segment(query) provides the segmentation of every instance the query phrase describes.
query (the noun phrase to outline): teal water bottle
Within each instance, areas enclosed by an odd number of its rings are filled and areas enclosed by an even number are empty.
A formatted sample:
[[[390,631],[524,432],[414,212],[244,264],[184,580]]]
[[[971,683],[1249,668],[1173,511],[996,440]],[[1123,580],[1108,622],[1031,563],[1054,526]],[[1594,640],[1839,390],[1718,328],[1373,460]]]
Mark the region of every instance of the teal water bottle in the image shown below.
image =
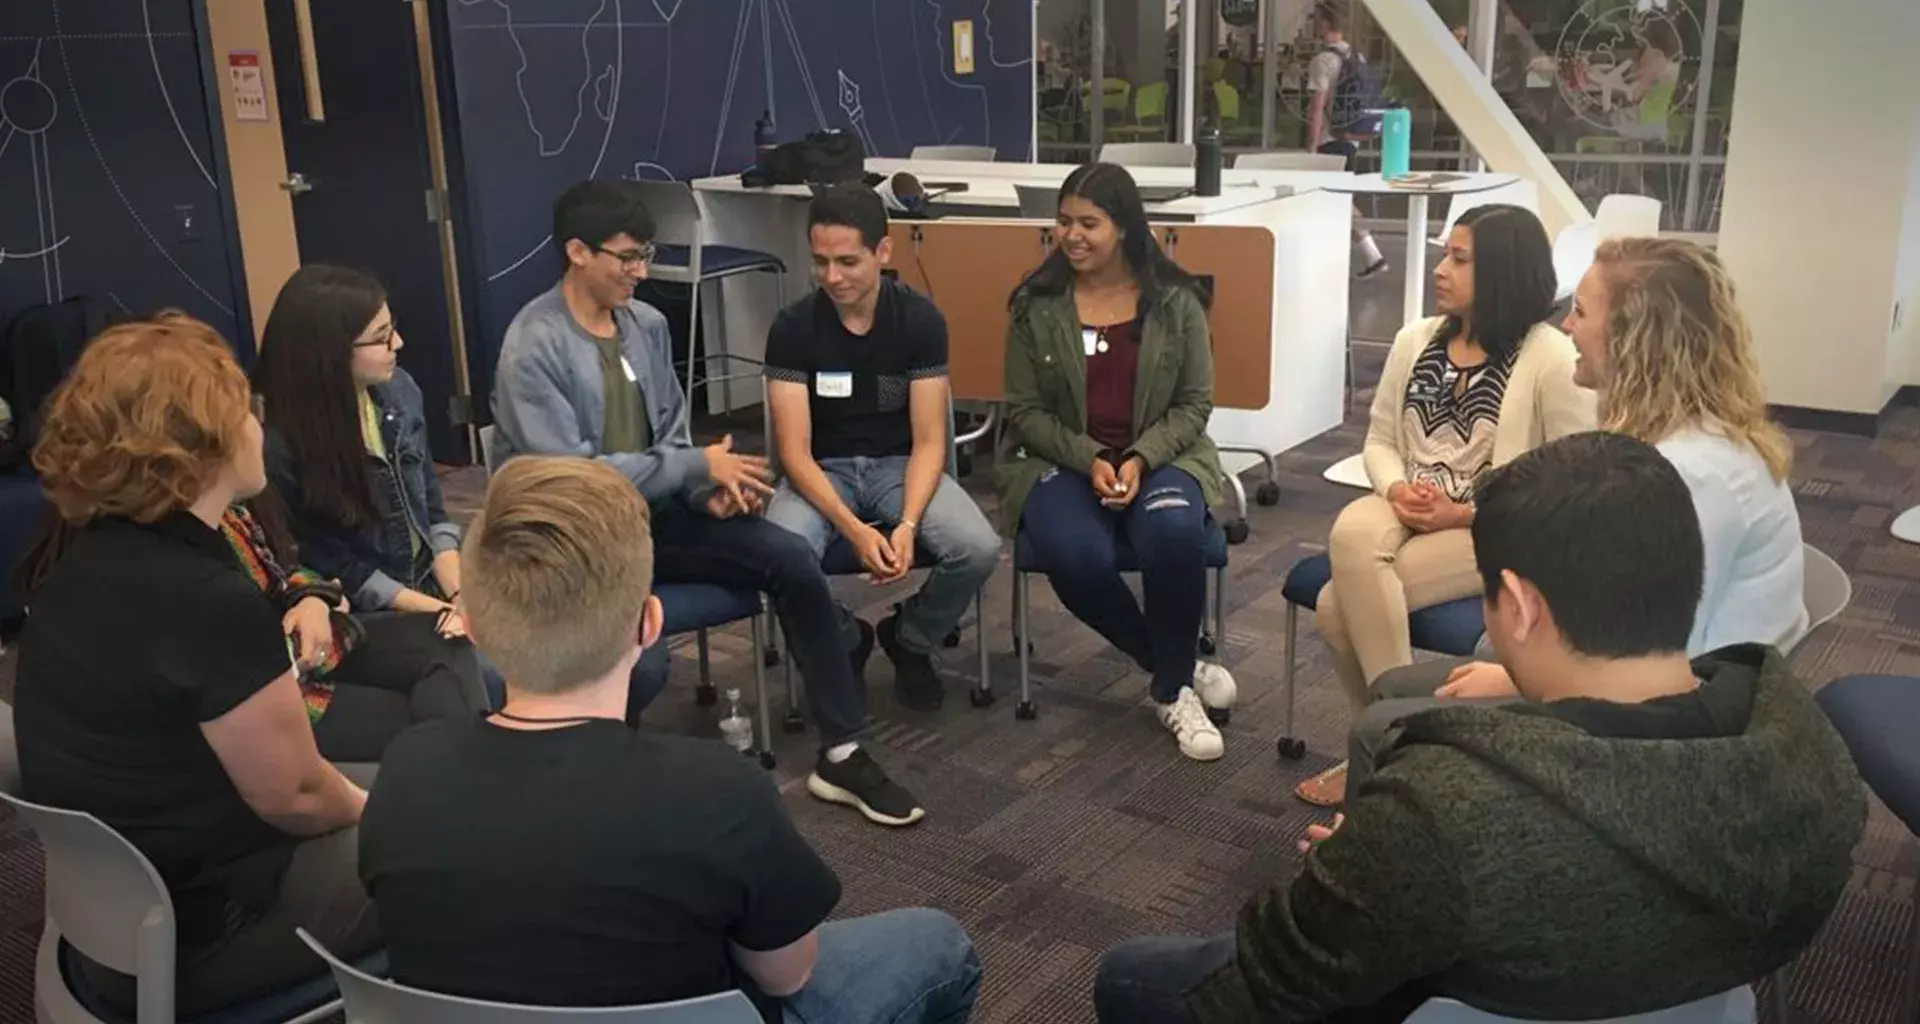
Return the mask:
[[[1382,176],[1388,179],[1404,177],[1410,173],[1411,113],[1406,107],[1395,104],[1386,110],[1382,120]]]

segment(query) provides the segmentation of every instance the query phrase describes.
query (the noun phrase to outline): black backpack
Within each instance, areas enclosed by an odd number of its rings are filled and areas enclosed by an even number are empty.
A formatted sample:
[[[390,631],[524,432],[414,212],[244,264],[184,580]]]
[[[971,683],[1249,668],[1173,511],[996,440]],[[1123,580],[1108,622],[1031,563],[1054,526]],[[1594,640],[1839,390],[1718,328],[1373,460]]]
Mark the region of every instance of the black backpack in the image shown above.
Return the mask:
[[[0,394],[11,410],[11,434],[0,441],[0,472],[24,468],[40,423],[44,404],[76,361],[89,340],[112,323],[108,308],[97,300],[82,296],[55,303],[27,307],[12,319],[0,344]]]
[[[1382,130],[1382,114],[1369,112],[1381,110],[1385,105],[1382,79],[1377,71],[1367,62],[1357,46],[1351,46],[1343,57],[1340,72],[1329,103],[1328,124],[1336,133],[1350,135],[1375,135]]]
[[[862,181],[865,176],[865,153],[863,143],[857,135],[836,128],[809,133],[805,139],[780,144],[768,153],[760,164],[742,174],[742,183],[748,187],[764,187],[772,185],[837,184]]]

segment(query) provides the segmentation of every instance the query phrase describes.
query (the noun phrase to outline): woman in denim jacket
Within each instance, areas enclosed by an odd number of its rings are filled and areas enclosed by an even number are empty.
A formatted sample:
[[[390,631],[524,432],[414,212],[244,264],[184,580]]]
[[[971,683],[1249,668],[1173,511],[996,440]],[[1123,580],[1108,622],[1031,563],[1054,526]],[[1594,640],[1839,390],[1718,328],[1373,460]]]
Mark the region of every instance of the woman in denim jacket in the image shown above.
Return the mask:
[[[404,342],[394,323],[384,287],[369,274],[348,268],[314,264],[297,271],[282,289],[268,318],[254,375],[255,390],[265,401],[268,477],[290,511],[290,526],[307,566],[340,582],[356,613],[428,613],[443,639],[463,638],[462,620],[451,612],[460,587],[459,528],[446,513],[428,445],[422,392],[396,361]]]

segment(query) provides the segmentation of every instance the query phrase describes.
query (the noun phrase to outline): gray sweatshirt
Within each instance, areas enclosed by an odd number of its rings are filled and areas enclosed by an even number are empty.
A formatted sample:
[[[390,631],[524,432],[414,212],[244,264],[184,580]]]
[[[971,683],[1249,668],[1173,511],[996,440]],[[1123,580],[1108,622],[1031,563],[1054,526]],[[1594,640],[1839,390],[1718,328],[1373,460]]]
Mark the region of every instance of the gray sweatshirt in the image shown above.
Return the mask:
[[[609,454],[603,451],[604,381],[595,341],[569,311],[559,285],[529,302],[507,327],[496,372],[492,408],[499,434],[501,460],[523,454],[570,455],[603,460],[626,475],[650,503],[676,497],[693,502],[708,483],[705,454],[691,443],[687,402],[672,368],[671,339],[666,318],[655,308],[635,300],[615,312],[623,361],[630,368],[650,425],[653,447],[641,452]]]

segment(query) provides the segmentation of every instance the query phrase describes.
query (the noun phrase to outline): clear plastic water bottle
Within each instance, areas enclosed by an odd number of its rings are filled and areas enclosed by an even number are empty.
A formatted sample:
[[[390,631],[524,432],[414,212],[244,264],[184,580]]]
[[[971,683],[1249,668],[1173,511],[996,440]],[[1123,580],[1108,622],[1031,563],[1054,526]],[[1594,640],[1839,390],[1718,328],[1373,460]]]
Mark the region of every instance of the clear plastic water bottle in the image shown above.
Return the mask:
[[[743,754],[751,753],[754,743],[753,724],[745,714],[741,704],[741,692],[736,689],[730,689],[724,692],[728,703],[726,716],[720,720],[719,726],[724,741],[737,751]]]

